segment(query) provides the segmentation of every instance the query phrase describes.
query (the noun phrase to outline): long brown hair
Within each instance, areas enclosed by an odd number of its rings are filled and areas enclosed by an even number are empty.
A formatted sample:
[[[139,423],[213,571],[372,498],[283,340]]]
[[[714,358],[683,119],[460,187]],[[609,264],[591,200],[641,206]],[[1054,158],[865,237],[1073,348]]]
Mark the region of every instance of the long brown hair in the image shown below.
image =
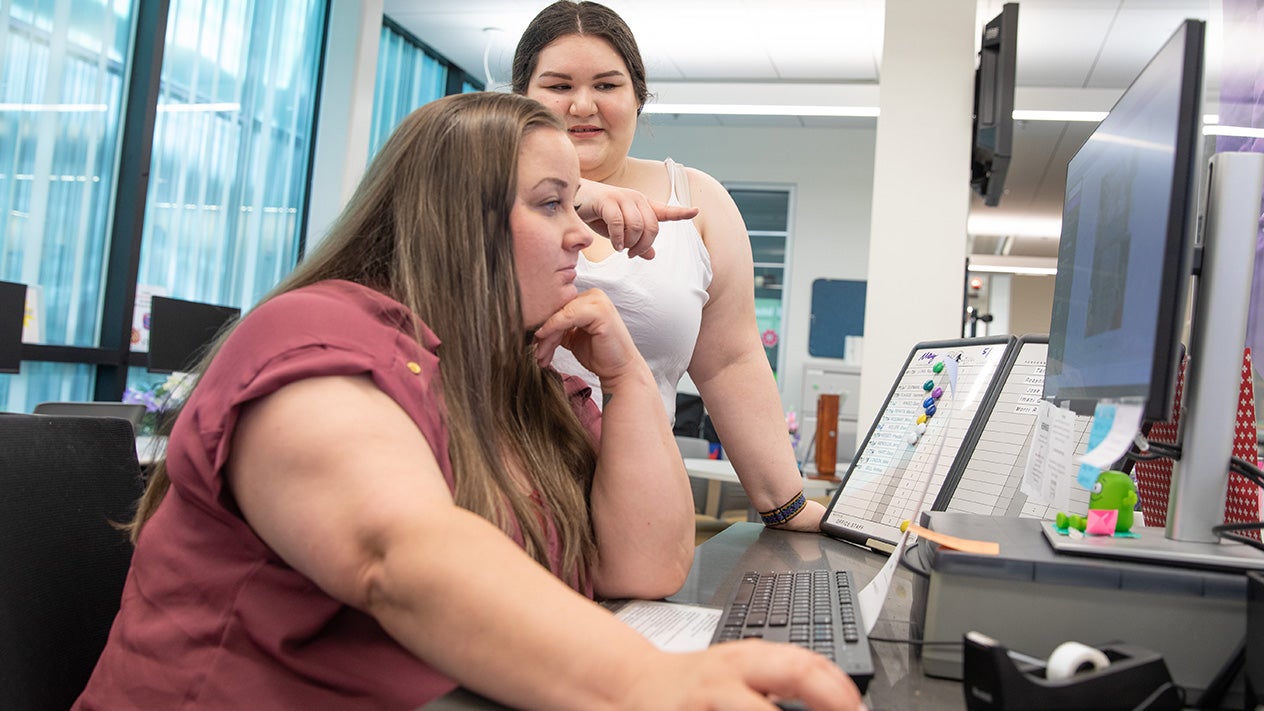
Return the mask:
[[[620,16],[609,8],[596,2],[586,1],[558,0],[539,12],[529,24],[517,44],[512,64],[512,88],[515,93],[526,95],[531,77],[537,66],[540,53],[555,40],[568,35],[580,35],[601,37],[610,43],[627,67],[637,101],[639,114],[649,97],[645,66],[633,33]]]
[[[518,156],[523,137],[531,130],[562,130],[561,122],[537,102],[513,94],[479,93],[452,96],[427,104],[404,119],[374,159],[351,200],[319,246],[264,299],[329,279],[349,280],[380,291],[411,309],[440,339],[440,370],[457,504],[487,518],[505,530],[521,529],[528,553],[548,567],[548,551],[542,513],[555,519],[562,547],[563,575],[583,578],[597,551],[587,504],[596,460],[595,448],[572,410],[557,374],[537,367],[525,337],[509,219],[516,196]],[[165,495],[170,481],[161,467],[152,476],[131,529],[134,541]],[[513,468],[526,472],[539,494],[538,502],[514,483]],[[218,343],[196,371],[203,373]]]

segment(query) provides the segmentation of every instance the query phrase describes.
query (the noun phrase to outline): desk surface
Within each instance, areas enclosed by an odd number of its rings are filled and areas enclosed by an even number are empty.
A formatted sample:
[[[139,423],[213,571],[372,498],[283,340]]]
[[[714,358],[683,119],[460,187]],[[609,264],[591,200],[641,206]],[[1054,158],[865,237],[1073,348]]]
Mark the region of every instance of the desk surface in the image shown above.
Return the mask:
[[[163,436],[145,435],[136,435],[136,449],[139,463],[143,466],[152,465],[165,456],[167,438]]]
[[[720,519],[724,512],[720,510],[721,506],[721,487],[725,484],[741,484],[734,468],[729,460],[716,460],[701,458],[685,458],[684,462],[688,475],[692,478],[706,480],[707,484],[706,496],[702,513],[714,519]],[[827,480],[802,478],[804,493],[809,498],[829,496],[839,487],[838,480]],[[748,521],[759,521],[758,512],[751,506],[748,512]]]
[[[758,524],[736,523],[696,548],[693,567],[682,591],[668,599],[676,602],[719,606],[726,599],[736,571],[753,569],[784,570],[819,567],[851,569],[858,583],[866,585],[886,561],[886,557],[822,535],[771,530]],[[910,645],[871,641],[876,674],[869,685],[865,700],[871,711],[930,711],[965,708],[961,685],[955,682],[925,677]],[[873,637],[908,639],[911,633],[909,623],[912,599],[912,573],[900,568],[894,576],[887,602],[872,633]],[[427,705],[426,711],[448,711],[478,709],[501,709],[506,708],[465,691],[457,691]]]
[[[716,460],[700,458],[685,458],[684,462],[688,474],[695,477],[725,482],[740,483],[732,464],[727,460]],[[804,478],[804,491],[808,497],[828,495],[834,491],[839,485],[838,480],[825,480],[809,478]]]

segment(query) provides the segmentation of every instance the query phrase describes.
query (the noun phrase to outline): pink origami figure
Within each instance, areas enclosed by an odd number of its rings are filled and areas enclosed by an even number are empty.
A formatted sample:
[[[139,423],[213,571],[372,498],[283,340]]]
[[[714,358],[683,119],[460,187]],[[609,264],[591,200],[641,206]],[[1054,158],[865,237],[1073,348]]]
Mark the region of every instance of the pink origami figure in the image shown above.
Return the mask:
[[[1114,509],[1089,509],[1086,522],[1085,533],[1092,535],[1104,535],[1108,536],[1114,534],[1119,512]]]

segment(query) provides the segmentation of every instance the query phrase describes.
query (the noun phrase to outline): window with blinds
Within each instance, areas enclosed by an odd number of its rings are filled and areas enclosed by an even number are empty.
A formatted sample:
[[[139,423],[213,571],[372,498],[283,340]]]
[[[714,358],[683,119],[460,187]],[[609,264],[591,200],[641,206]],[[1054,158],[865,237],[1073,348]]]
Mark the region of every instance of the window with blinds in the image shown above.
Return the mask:
[[[737,205],[747,227],[753,255],[756,318],[760,336],[774,373],[779,372],[783,356],[781,346],[785,305],[790,223],[793,195],[791,188],[729,185],[727,189]]]

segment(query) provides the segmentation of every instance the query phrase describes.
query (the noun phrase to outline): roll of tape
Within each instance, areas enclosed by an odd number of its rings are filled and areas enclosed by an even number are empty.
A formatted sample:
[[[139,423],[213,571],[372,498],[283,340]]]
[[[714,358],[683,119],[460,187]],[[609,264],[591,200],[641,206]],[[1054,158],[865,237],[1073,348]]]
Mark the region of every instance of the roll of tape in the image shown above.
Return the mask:
[[[1046,665],[1046,679],[1053,681],[1065,680],[1082,671],[1099,670],[1109,665],[1109,659],[1104,653],[1097,649],[1078,642],[1066,642],[1056,647],[1048,659]]]

